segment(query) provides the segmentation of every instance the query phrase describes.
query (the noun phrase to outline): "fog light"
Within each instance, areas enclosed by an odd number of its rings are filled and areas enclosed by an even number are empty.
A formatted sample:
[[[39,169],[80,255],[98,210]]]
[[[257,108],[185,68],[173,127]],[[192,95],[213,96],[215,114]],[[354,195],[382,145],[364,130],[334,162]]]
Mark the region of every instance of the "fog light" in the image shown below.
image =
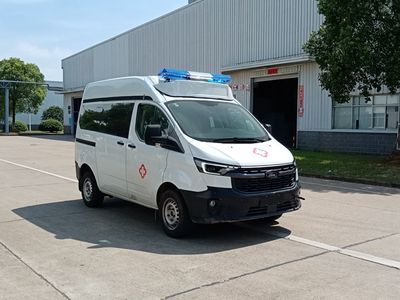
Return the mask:
[[[209,203],[209,206],[213,208],[214,206],[215,208],[216,202],[215,200],[211,200]]]

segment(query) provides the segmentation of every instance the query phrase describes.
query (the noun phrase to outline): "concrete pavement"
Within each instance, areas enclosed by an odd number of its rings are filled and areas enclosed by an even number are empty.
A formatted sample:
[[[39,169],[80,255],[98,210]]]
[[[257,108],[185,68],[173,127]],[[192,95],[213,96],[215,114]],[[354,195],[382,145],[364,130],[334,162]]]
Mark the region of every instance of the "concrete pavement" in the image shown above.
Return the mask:
[[[276,224],[267,224],[261,221],[200,227],[191,237],[181,240],[171,239],[164,235],[151,210],[116,199],[108,199],[102,209],[89,209],[82,204],[75,177],[73,142],[66,137],[3,137],[0,141],[0,299],[245,299],[308,299],[313,298],[398,299],[400,292],[400,189],[379,187],[307,178],[302,178],[304,202],[301,210],[285,215]]]

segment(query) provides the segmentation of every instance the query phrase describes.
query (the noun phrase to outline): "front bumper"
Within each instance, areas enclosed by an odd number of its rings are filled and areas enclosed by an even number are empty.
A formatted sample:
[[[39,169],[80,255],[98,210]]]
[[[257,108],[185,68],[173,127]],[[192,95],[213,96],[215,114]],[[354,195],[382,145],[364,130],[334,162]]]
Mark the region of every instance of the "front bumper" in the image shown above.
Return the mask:
[[[248,220],[269,217],[296,210],[301,207],[300,196],[300,187],[297,182],[293,187],[277,191],[258,193],[241,193],[233,189],[209,187],[207,191],[199,192],[181,191],[185,201],[190,216],[193,222],[207,224]],[[215,207],[210,206],[210,201],[215,201]]]

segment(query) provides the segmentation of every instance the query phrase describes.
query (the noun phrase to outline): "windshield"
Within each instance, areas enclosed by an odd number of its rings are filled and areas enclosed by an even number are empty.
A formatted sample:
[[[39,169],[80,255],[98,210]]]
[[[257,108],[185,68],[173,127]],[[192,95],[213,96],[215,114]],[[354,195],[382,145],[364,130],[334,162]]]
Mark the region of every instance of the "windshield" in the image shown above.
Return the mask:
[[[224,143],[254,143],[268,141],[269,137],[265,130],[248,111],[238,104],[216,101],[186,100],[179,100],[166,103],[173,116],[185,134],[197,140]]]

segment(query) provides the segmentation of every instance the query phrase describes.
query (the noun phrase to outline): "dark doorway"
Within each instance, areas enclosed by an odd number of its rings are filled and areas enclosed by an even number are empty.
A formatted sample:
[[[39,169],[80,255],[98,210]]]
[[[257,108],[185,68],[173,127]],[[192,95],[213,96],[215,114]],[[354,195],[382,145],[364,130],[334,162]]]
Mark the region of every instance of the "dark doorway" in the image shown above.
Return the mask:
[[[73,134],[76,135],[77,121],[78,121],[80,106],[81,106],[82,98],[73,98]]]
[[[292,79],[272,80],[269,81],[253,82],[253,96],[252,109],[253,113],[260,122],[264,124],[268,123],[272,125],[272,135],[281,143],[287,147],[292,148],[296,148],[297,118],[297,107],[298,79],[293,77]]]

